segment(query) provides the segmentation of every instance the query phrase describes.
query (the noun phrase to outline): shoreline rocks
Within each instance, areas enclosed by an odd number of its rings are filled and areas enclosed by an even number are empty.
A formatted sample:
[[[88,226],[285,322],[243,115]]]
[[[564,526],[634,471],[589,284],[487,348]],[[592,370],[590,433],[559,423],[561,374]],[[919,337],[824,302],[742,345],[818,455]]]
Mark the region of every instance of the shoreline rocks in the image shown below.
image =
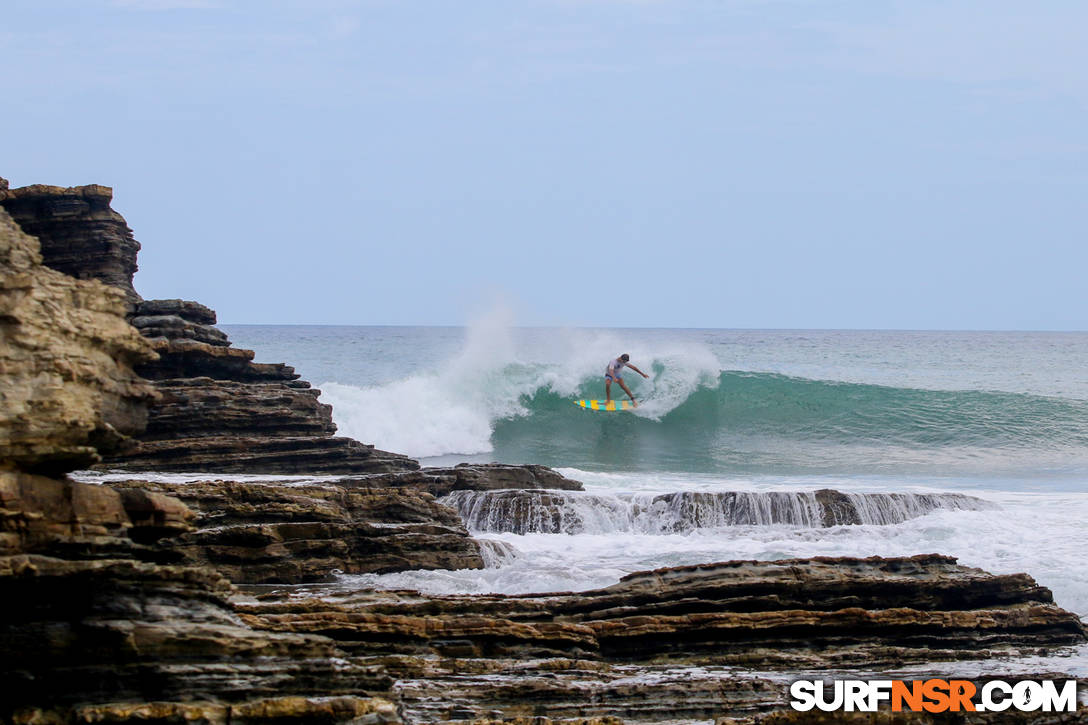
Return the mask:
[[[121,493],[144,492],[175,497],[195,512],[194,530],[163,543],[169,550],[179,553],[187,563],[211,566],[237,584],[298,583],[329,580],[334,572],[353,574],[382,573],[412,569],[478,569],[484,566],[478,543],[470,537],[455,512],[436,503],[432,495],[407,488],[353,486],[349,488],[330,484],[251,483],[216,481],[176,484],[129,481],[110,484]]]
[[[598,717],[619,715],[641,721],[744,717],[787,708],[788,673],[849,669],[878,672],[912,663],[1024,655],[1085,642],[1085,626],[1076,616],[1053,605],[1050,593],[1025,574],[994,576],[937,554],[895,558],[823,558],[726,562],[633,573],[611,587],[583,592],[524,595],[427,595],[412,591],[348,591],[338,588],[251,591],[251,598],[236,603],[246,622],[272,632],[317,634],[333,638],[344,651],[380,660],[397,683],[398,696],[410,721],[509,719],[545,712],[554,717]]]
[[[181,501],[195,513],[192,531],[162,543],[189,563],[212,566],[237,584],[268,584],[301,583],[328,580],[335,571],[348,574],[381,573],[419,569],[480,569],[485,564],[481,543],[471,537],[455,511],[437,501],[435,496],[472,486],[484,490],[519,482],[534,486],[549,485],[573,491],[582,485],[542,466],[517,467],[498,464],[479,464],[307,482],[266,480],[258,482],[206,480],[183,483],[151,482],[136,479],[111,483],[110,487],[126,496],[146,495],[165,496]]]

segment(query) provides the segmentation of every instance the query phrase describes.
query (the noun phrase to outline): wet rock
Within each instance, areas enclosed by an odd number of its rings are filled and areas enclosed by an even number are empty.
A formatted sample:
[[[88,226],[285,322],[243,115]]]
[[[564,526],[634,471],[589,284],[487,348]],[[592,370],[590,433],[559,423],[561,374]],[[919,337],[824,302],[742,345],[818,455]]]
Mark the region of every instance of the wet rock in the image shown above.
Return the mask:
[[[451,490],[473,490],[477,491],[507,489],[581,490],[583,486],[580,482],[567,478],[550,468],[540,465],[514,465],[493,463],[485,464],[470,464],[464,463],[451,468],[433,468],[427,470],[434,475],[451,475],[455,478]],[[442,495],[447,492],[436,490],[434,495]]]
[[[747,723],[788,708],[788,685],[793,679],[845,668],[875,672],[914,663],[1037,653],[1037,649],[1085,642],[1084,626],[1075,615],[1053,606],[1049,592],[1024,574],[997,576],[959,565],[950,557],[927,555],[901,558],[815,558],[767,562],[739,561],[634,573],[611,587],[576,594],[427,596],[416,592],[320,590],[321,599],[301,596],[301,591],[266,592],[236,604],[246,622],[269,631],[320,634],[335,639],[345,651],[372,658],[397,679],[398,699],[409,721],[515,721],[544,711],[557,720],[614,716],[633,722],[687,721],[730,718]]]
[[[397,632],[399,648],[447,656],[542,655],[625,662],[736,665],[768,667],[861,667],[903,662],[990,656],[994,651],[1017,652],[1086,642],[1084,626],[1074,614],[1054,606],[1050,592],[1026,575],[995,575],[960,565],[951,557],[928,555],[903,558],[814,558],[767,562],[739,561],[634,573],[614,586],[576,594],[509,596],[431,596],[402,592],[369,592],[321,600],[266,602],[248,607],[252,623],[279,631],[320,632],[336,638],[349,648],[387,649],[387,633]]]

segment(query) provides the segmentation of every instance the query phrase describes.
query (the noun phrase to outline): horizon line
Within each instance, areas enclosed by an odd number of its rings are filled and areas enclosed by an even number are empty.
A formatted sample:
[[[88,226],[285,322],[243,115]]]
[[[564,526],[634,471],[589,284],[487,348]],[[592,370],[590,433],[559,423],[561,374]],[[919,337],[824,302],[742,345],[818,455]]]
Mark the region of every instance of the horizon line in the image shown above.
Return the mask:
[[[712,327],[593,325],[525,324],[527,325],[510,325],[514,329],[589,329],[632,330],[700,330],[770,332],[963,332],[1024,333],[1088,333],[1088,329],[1069,329],[1047,328],[1042,329],[1008,328],[920,328],[898,327],[878,328],[856,327],[829,328],[815,327]],[[408,328],[438,328],[451,329],[473,327],[470,323],[456,324],[330,323],[293,322],[289,323],[247,322],[216,322],[218,326],[318,327]]]

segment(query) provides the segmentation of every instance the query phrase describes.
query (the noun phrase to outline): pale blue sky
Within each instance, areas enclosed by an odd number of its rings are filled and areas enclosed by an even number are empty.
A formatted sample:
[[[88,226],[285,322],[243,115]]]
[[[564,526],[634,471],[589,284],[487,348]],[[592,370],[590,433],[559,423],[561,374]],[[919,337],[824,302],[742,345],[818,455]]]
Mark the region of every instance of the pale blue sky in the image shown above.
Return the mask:
[[[519,323],[618,326],[999,329],[1088,329],[1088,2],[814,0],[435,2],[160,0],[6,0],[0,18],[0,174],[16,185],[101,183],[115,187],[115,203],[144,245],[135,286],[146,297],[182,297],[210,304],[230,323],[458,324],[496,295],[513,303]]]

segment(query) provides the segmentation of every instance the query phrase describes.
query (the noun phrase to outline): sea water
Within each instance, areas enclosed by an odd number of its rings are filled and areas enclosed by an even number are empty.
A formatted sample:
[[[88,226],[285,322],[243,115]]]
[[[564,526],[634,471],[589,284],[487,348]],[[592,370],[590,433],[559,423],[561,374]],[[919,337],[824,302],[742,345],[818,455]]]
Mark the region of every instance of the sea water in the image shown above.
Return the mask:
[[[567,533],[511,533],[479,522],[474,534],[487,542],[488,569],[342,577],[341,586],[412,587],[435,593],[573,591],[609,585],[634,570],[735,559],[942,553],[994,573],[1026,572],[1053,591],[1058,605],[1088,616],[1088,571],[1083,562],[1088,533],[1088,333],[516,328],[500,317],[464,328],[224,325],[236,346],[256,349],[258,362],[287,362],[322,390],[341,434],[420,459],[424,466],[487,461],[546,464],[585,484],[586,494],[571,503],[588,524]],[[785,493],[798,500],[827,487],[849,494],[966,494],[983,505],[948,505],[869,523],[823,527],[782,516],[674,527],[622,524],[635,499],[676,492],[741,492],[755,500]],[[649,379],[630,371],[624,377],[642,405],[633,413],[588,412],[572,404],[577,398],[604,398],[604,365],[625,351]],[[954,496],[926,501],[962,501]]]

